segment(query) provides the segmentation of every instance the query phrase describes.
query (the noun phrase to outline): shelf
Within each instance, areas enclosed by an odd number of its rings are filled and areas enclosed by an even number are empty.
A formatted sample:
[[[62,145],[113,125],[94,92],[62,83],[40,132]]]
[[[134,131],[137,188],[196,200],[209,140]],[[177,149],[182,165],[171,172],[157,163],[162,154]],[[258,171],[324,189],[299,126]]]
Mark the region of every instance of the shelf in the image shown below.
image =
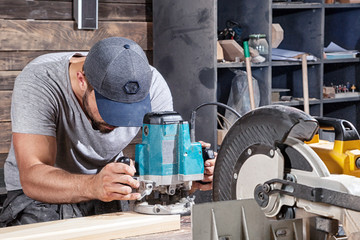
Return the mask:
[[[302,101],[296,100],[292,100],[290,101],[283,101],[273,102],[272,105],[278,105],[295,106],[300,106],[304,105],[304,102]],[[310,100],[309,103],[310,105],[314,105],[322,103],[319,101],[321,100]]]
[[[340,63],[356,63],[360,62],[360,58],[349,58],[347,59],[333,59],[329,60],[327,59],[323,59],[323,63],[325,64]]]
[[[272,6],[273,9],[308,9],[321,8],[322,6],[322,4],[318,3],[305,3],[301,2],[297,3],[293,2],[295,3],[273,3]]]
[[[233,80],[238,70],[245,71],[246,66],[244,62],[234,62],[218,63],[216,52],[218,31],[225,29],[229,20],[239,23],[241,27],[241,38],[246,39],[251,33],[262,33],[266,35],[270,47],[272,42],[272,23],[280,24],[284,32],[284,38],[278,47],[282,49],[286,49],[309,53],[317,57],[317,61],[308,61],[307,76],[311,110],[312,115],[329,117],[336,116],[351,122],[360,130],[360,97],[353,97],[330,99],[323,99],[323,86],[340,85],[349,83],[356,86],[356,90],[360,90],[359,76],[360,58],[350,59],[324,59],[324,47],[333,42],[346,49],[359,49],[359,38],[360,26],[358,22],[360,14],[360,4],[325,4],[323,0],[305,0],[301,2],[278,2],[259,0],[202,0],[198,1],[188,0],[177,1],[155,0],[153,6],[154,65],[163,75],[167,81],[172,92],[174,100],[174,109],[184,116],[190,116],[189,109],[205,102],[216,101],[227,103],[229,98]],[[292,106],[302,110],[304,102],[300,100],[295,100],[288,102],[271,102],[273,88],[290,89],[289,95],[296,97],[303,97],[303,70],[301,61],[274,61],[270,60],[260,64],[251,64],[252,70],[252,76],[256,79],[260,93],[260,106],[276,104]],[[212,123],[200,124],[202,128],[199,132],[204,136],[217,134],[208,130]],[[208,113],[202,120],[212,119]],[[200,25],[194,29],[194,22]],[[201,19],[198,13],[204,13]]]
[[[246,66],[247,65],[243,62],[227,62],[223,63],[217,63],[217,67],[220,68],[245,68]],[[251,63],[251,67],[267,67],[269,66],[269,62],[266,62],[262,63]]]
[[[324,4],[324,7],[327,8],[360,8],[360,3],[346,4],[334,3],[336,4]]]
[[[360,97],[350,97],[346,98],[335,98],[323,99],[323,103],[325,104],[330,103],[345,102],[349,102],[360,101]]]
[[[302,65],[302,62],[300,61],[272,61],[271,65],[274,66],[293,66]],[[316,65],[322,63],[319,61],[308,61],[307,64],[310,65]]]
[[[302,62],[300,61],[273,61],[270,63],[271,62],[259,63],[251,63],[251,67],[261,67],[276,66],[274,67],[281,66],[297,66],[302,65]],[[230,62],[222,63],[220,62],[216,64],[218,68],[245,68],[246,66],[244,62]],[[308,61],[307,64],[310,65],[317,65],[321,64],[321,61]],[[334,61],[326,60],[330,63],[342,62],[343,61],[336,60]],[[360,60],[358,59],[355,61],[352,59],[348,59],[353,61],[350,61],[349,62],[359,62]]]

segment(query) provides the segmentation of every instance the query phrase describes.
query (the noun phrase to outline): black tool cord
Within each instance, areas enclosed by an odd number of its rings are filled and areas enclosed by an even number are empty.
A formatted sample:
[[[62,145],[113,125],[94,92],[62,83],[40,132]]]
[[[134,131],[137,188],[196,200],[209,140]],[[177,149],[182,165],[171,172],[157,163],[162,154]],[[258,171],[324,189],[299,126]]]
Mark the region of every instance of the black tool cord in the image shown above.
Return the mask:
[[[238,118],[241,118],[241,115],[234,109],[225,104],[218,102],[212,102],[208,103],[205,103],[200,105],[193,110],[191,114],[190,127],[190,132],[191,142],[195,142],[195,127],[196,115],[196,111],[201,108],[208,105],[214,105],[222,107],[230,111],[235,114]]]

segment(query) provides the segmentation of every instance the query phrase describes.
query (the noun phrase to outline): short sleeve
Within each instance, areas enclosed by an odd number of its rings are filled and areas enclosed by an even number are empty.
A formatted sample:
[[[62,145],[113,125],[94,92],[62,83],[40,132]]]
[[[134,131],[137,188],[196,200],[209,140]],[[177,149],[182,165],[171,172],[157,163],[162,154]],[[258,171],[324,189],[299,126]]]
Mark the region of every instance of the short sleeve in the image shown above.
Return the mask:
[[[13,132],[22,133],[39,134],[52,136],[56,136],[57,103],[52,94],[54,90],[50,85],[45,83],[43,79],[36,79],[36,76],[29,74],[23,73],[16,79],[12,97],[11,110],[12,130]]]
[[[161,74],[154,68],[152,67],[153,76],[152,83],[150,90],[151,105],[152,109],[153,112],[166,111],[173,111],[173,102],[171,93],[169,88],[165,80]]]

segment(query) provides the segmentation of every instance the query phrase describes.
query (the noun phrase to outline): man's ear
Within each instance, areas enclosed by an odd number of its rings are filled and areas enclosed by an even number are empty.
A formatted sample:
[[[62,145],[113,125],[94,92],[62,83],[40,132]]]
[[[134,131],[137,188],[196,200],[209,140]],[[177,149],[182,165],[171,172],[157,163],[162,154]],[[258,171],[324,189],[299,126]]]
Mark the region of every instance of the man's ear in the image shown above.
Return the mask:
[[[87,86],[88,84],[84,74],[82,71],[78,71],[77,74],[77,78],[79,85],[80,89],[84,91],[86,91],[86,90],[88,86]]]

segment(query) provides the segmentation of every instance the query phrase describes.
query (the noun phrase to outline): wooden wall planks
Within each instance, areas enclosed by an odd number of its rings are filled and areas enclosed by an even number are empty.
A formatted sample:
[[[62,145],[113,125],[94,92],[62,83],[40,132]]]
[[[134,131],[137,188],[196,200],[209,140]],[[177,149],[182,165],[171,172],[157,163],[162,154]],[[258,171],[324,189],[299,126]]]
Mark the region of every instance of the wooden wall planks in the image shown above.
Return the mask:
[[[1,71],[0,69],[0,90],[12,90],[13,88],[14,83],[16,76],[21,72],[19,71]]]
[[[99,29],[95,30],[77,30],[72,15],[73,0],[0,0],[0,47],[0,188],[3,186],[1,170],[10,147],[11,135],[10,109],[11,103],[11,96],[15,78],[26,65],[33,59],[41,55],[52,52],[65,51],[87,51],[96,42],[104,38],[115,36],[120,36],[130,38],[137,42],[145,51],[151,64],[152,62],[152,0],[99,0]],[[131,153],[134,147],[131,146]]]
[[[2,133],[0,135],[0,154],[7,154],[10,146],[11,136],[11,123],[9,122],[0,122],[0,128]],[[1,168],[3,164],[1,161],[1,157],[0,159],[0,168]]]
[[[35,1],[13,0],[2,0],[0,3],[0,18],[7,19],[25,19],[48,20],[73,20],[72,11],[73,5],[72,1]],[[151,3],[147,3],[144,1],[134,1],[138,4],[126,3],[118,4],[122,1],[103,1],[99,0],[99,20],[103,20],[107,21],[112,20],[135,21],[152,21],[152,14]]]
[[[11,120],[10,117],[10,111],[11,99],[12,91],[11,91],[5,90],[7,91],[0,91],[0,102],[2,106],[0,109],[0,116],[1,122],[6,122]]]
[[[1,51],[1,48],[0,50],[0,71],[21,71],[30,61],[39,56],[45,54],[53,52],[58,52],[56,51],[48,51],[44,50],[38,51]],[[152,63],[152,50],[145,50],[145,54],[146,53],[150,63]],[[5,87],[1,86],[3,83],[0,76],[0,89]],[[70,50],[73,51],[80,51],[82,50],[75,49]]]
[[[93,31],[79,30],[74,29],[74,22],[70,21],[45,21],[41,20],[37,21],[19,20],[0,20],[0,34],[1,50],[11,51],[24,50],[53,50],[60,51],[77,49],[75,50],[87,50],[95,43],[104,38],[111,36],[122,36],[136,41],[143,49],[147,50],[152,49],[152,37],[151,32],[152,28],[152,24],[147,22],[99,22],[99,29]]]

